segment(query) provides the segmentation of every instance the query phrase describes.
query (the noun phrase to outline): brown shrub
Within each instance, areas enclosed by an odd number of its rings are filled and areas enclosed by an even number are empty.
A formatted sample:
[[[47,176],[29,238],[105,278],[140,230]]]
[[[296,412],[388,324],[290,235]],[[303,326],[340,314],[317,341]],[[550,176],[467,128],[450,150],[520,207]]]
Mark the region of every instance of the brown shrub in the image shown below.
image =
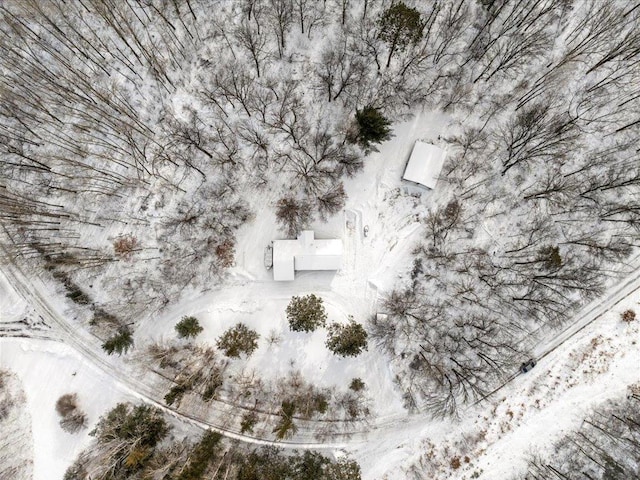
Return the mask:
[[[220,261],[221,266],[225,268],[231,267],[233,265],[235,256],[235,250],[233,241],[229,240],[225,240],[223,243],[218,245],[215,250],[215,254]]]
[[[75,433],[87,426],[87,419],[86,414],[79,409],[78,405],[77,394],[66,394],[60,397],[56,403],[56,411],[61,416],[60,425],[62,429],[70,433]]]
[[[636,314],[634,310],[629,309],[629,310],[624,311],[621,315],[621,319],[626,322],[629,323],[635,320],[636,318]]]
[[[77,394],[73,393],[74,394],[66,394],[60,397],[56,403],[56,410],[59,415],[63,417],[66,417],[78,408],[77,398]]]
[[[79,410],[76,410],[59,421],[60,425],[62,429],[69,433],[75,433],[79,431],[87,426],[87,418],[85,414]]]
[[[115,240],[113,244],[115,253],[123,257],[128,256],[133,252],[138,245],[138,242],[136,238],[130,235],[126,235],[120,237]]]

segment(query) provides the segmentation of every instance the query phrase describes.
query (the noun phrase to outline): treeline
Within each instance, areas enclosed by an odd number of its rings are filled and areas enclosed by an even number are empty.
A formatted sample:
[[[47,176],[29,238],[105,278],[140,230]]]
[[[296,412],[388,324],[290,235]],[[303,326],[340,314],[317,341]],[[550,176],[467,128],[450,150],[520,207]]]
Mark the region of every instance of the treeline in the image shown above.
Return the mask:
[[[95,438],[91,447],[83,452],[65,474],[64,480],[130,480],[141,479],[188,480],[212,479],[240,480],[360,480],[360,466],[350,459],[336,460],[313,451],[284,451],[274,447],[252,447],[224,438],[217,432],[205,431],[196,442],[186,438],[179,439],[171,435],[172,428],[160,411],[150,406],[121,403],[101,418],[91,433]]]
[[[138,359],[155,369],[167,380],[163,385],[167,392],[164,398],[165,403],[179,411],[207,411],[211,400],[222,401],[238,407],[236,418],[226,418],[226,427],[235,432],[280,440],[294,438],[300,427],[307,428],[309,420],[318,421],[313,433],[318,437],[324,437],[360,422],[366,422],[370,416],[371,397],[361,379],[352,379],[351,383],[342,387],[320,388],[306,381],[297,370],[270,381],[262,378],[253,371],[234,364],[218,350],[202,345],[153,344]]]

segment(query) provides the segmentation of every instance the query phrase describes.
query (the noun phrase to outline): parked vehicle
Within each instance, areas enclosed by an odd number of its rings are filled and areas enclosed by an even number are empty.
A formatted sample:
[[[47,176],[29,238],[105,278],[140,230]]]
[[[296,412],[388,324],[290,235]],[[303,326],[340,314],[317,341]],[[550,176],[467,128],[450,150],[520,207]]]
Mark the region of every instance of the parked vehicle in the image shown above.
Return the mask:
[[[536,361],[533,359],[529,359],[529,360],[521,364],[520,368],[520,372],[522,373],[526,373],[532,369],[536,366]]]

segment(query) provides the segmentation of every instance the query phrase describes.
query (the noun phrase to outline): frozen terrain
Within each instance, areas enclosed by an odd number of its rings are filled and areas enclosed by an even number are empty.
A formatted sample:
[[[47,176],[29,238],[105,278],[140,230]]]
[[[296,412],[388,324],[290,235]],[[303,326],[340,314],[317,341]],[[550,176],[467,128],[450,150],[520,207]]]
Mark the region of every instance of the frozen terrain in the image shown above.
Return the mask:
[[[263,446],[278,446],[296,462],[295,449],[325,453],[324,474],[345,458],[358,460],[364,480],[523,480],[534,456],[542,463],[560,458],[556,442],[574,433],[608,400],[640,399],[640,187],[640,0],[443,0],[436,2],[374,0],[0,0],[0,480],[61,480],[71,464],[80,480],[111,470],[117,480],[204,478],[239,480],[246,460]],[[272,241],[292,237],[309,228],[320,239],[341,239],[344,250],[339,271],[297,271],[295,281],[276,283],[263,258]],[[101,439],[102,418],[120,402],[131,402],[172,427],[170,438],[150,427],[162,442],[128,430]],[[401,181],[411,149],[419,139],[448,152],[435,190]],[[327,324],[306,333],[290,324],[292,297],[317,295],[327,312]],[[331,334],[353,320],[368,344],[364,352],[332,352]],[[219,341],[239,323],[248,327],[249,346],[237,356]],[[73,434],[60,398],[76,398],[81,414]],[[186,317],[196,323],[192,338],[179,338],[176,324]],[[617,471],[590,459],[607,479]],[[518,369],[529,358],[538,362],[528,373]]]
[[[174,338],[173,326],[182,315],[197,315],[205,329],[200,340],[211,342],[228,327],[241,320],[263,336],[256,352],[244,365],[268,378],[295,368],[320,385],[344,384],[356,376],[365,380],[376,408],[371,433],[343,443],[338,452],[351,452],[362,465],[365,480],[404,479],[411,473],[427,478],[465,478],[502,479],[522,468],[527,456],[548,448],[556,437],[578,425],[589,410],[604,400],[624,395],[628,385],[640,379],[637,367],[640,362],[638,323],[625,324],[619,320],[622,311],[635,308],[640,298],[636,274],[577,316],[578,324],[590,323],[572,337],[575,327],[564,336],[550,339],[547,347],[541,346],[538,354],[544,356],[533,371],[516,377],[485,401],[463,410],[458,421],[432,421],[420,415],[407,417],[403,410],[388,365],[373,346],[357,359],[339,359],[326,350],[322,332],[300,337],[288,332],[284,310],[289,297],[313,292],[324,298],[330,319],[341,320],[350,314],[363,319],[374,313],[378,287],[388,288],[410,260],[410,250],[418,229],[411,210],[429,200],[429,195],[406,197],[393,194],[403,187],[398,179],[409,151],[401,147],[414,139],[437,137],[444,121],[418,116],[415,121],[397,127],[396,137],[370,158],[363,175],[349,184],[350,199],[344,214],[316,230],[325,237],[344,237],[346,265],[338,274],[302,272],[294,282],[274,283],[262,263],[262,247],[278,236],[267,210],[240,233],[237,262],[225,287],[186,296],[182,301],[140,326],[137,342]],[[117,402],[132,395],[70,348],[54,341],[3,338],[0,342],[0,366],[14,372],[24,390],[25,402],[20,423],[33,431],[33,471],[35,480],[59,478],[78,452],[87,446],[92,422]],[[54,405],[60,395],[76,391],[89,417],[89,428],[74,436],[61,431]],[[2,276],[2,329],[17,325],[28,333],[21,320],[35,316],[25,300],[16,293]],[[281,342],[269,346],[264,339],[275,331]],[[363,225],[369,225],[369,236],[363,237]],[[565,342],[548,352],[558,343],[559,338]]]

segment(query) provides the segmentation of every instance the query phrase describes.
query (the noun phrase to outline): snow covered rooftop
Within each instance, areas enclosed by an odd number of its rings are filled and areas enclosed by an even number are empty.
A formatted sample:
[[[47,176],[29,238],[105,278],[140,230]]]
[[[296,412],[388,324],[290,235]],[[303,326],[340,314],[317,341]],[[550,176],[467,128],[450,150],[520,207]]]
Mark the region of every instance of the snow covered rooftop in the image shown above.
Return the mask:
[[[342,241],[338,239],[314,239],[314,231],[302,231],[296,240],[274,240],[273,245],[273,277],[275,281],[294,281],[295,271],[306,270],[337,270],[341,268],[343,248]]]
[[[410,157],[404,172],[403,179],[429,188],[434,190],[446,156],[446,151],[435,145],[420,141],[416,141]]]

